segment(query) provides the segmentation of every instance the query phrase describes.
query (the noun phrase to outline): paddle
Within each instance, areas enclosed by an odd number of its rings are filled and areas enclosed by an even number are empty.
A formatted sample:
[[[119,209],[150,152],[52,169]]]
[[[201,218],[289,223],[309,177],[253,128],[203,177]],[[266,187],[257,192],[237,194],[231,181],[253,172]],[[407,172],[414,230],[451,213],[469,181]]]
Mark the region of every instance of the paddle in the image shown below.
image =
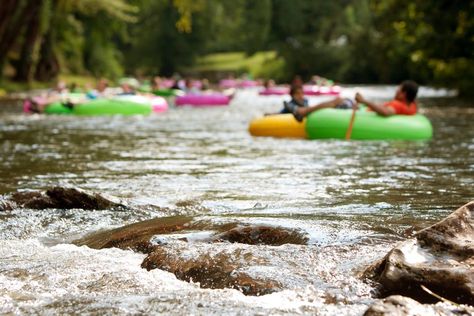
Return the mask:
[[[346,132],[345,138],[346,140],[350,140],[352,132],[354,120],[355,120],[355,115],[358,108],[358,103],[355,103],[353,107],[352,114],[349,123],[348,128]]]

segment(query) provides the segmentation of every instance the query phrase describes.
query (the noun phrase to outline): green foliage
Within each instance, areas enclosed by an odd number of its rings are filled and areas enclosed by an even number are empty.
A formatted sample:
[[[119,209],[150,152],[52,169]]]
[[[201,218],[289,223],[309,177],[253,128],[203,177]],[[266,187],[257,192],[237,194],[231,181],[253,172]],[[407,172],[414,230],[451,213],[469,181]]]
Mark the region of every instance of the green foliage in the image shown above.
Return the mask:
[[[261,0],[257,1],[249,0],[245,0],[244,3],[243,17],[239,29],[239,34],[241,34],[241,38],[240,42],[243,46],[249,55],[256,53],[256,52],[265,48],[265,44],[269,35],[272,9],[272,4],[270,0]]]
[[[135,13],[138,12],[138,7],[130,5],[123,0],[78,0],[74,1],[64,1],[63,11],[70,12],[69,17],[65,24],[69,24],[70,30],[74,30],[77,36],[71,39],[72,31],[68,34],[63,33],[68,30],[67,26],[63,29],[62,40],[59,42],[72,44],[64,46],[73,49],[61,51],[68,53],[68,56],[63,56],[66,65],[74,65],[73,73],[78,71],[82,63],[87,71],[97,77],[106,76],[114,79],[123,75],[123,57],[118,44],[127,40],[126,29],[127,24],[136,21]]]
[[[423,1],[419,0],[232,0],[3,0],[0,9],[0,69],[7,64],[25,78],[34,73],[37,79],[49,80],[61,73],[92,74],[96,76],[118,77],[124,74],[156,74],[171,75],[176,72],[205,71],[212,69],[219,71],[249,72],[254,76],[274,77],[288,80],[297,74],[307,77],[317,74],[343,82],[394,83],[410,78],[425,84],[445,85],[460,89],[461,93],[473,93],[474,43],[474,2],[458,0]],[[212,65],[197,57],[212,53],[236,51],[246,53],[236,58]],[[272,58],[264,57],[259,52],[272,51]]]
[[[123,69],[121,65],[122,56],[113,44],[108,41],[105,41],[102,34],[94,29],[90,33],[85,42],[87,49],[85,61],[88,69],[95,77],[99,77],[103,76],[115,79],[123,75]]]
[[[273,12],[271,40],[274,46],[287,63],[290,72],[288,76],[295,74],[306,76],[316,73],[342,81],[353,82],[374,82],[395,83],[411,78],[425,84],[438,84],[459,88],[461,93],[473,91],[472,71],[474,64],[474,3],[470,1],[454,1],[442,0],[437,2],[417,0],[364,0],[342,1],[295,1],[273,0]]]
[[[274,78],[280,80],[284,79],[285,75],[285,64],[283,59],[277,55],[275,51],[265,51],[263,52],[259,52],[249,56],[242,52],[236,52],[216,53],[203,56],[197,60],[196,66],[192,67],[192,72],[199,72],[203,73],[216,72],[241,74],[246,73],[255,78],[263,77],[264,78]]]
[[[17,1],[8,0],[13,6],[6,4],[5,10],[16,7],[15,11],[4,11],[10,15],[10,24],[21,26],[17,33],[26,35],[16,37],[16,41],[21,43],[22,52],[19,60],[12,58],[12,65],[17,69],[17,77],[22,79],[34,72],[36,67],[36,77],[41,80],[49,81],[62,72],[84,73],[88,70],[97,75],[118,76],[122,74],[121,57],[117,42],[123,39],[124,24],[133,22],[135,18],[133,14],[137,12],[138,8],[129,4],[124,0],[47,0],[35,1],[31,0]],[[0,35],[0,44],[6,38],[7,50],[14,52],[10,55],[17,56],[16,47],[13,43],[8,42],[8,37]],[[39,5],[39,26],[30,16]],[[0,55],[0,67],[4,64]],[[115,43],[109,39],[116,39]],[[32,17],[38,17],[35,13]]]
[[[64,12],[77,12],[87,16],[96,16],[105,15],[120,21],[133,22],[136,20],[135,15],[139,9],[138,7],[128,4],[126,0],[58,0],[58,10]]]
[[[56,46],[59,62],[62,67],[62,73],[73,73],[78,74],[84,72],[84,45],[85,39],[83,35],[84,29],[82,23],[76,19],[70,14],[64,16],[56,22],[57,29],[61,30],[57,35],[57,46]]]
[[[473,93],[474,84],[472,72],[474,65],[474,3],[470,1],[455,1],[441,0],[434,3],[419,0],[399,2],[393,1],[372,1],[377,18],[376,27],[384,37],[380,42],[383,49],[387,52],[392,64],[390,69],[384,69],[389,77],[410,77],[423,83],[446,85],[450,87],[459,88],[461,93]]]
[[[198,16],[193,19],[193,24],[192,32],[183,32],[175,26],[181,18],[178,10],[170,1],[164,0],[157,1],[142,1],[142,9],[137,23],[130,26],[131,38],[132,38],[131,47],[127,54],[127,70],[132,73],[136,72],[152,74],[161,73],[167,75],[171,75],[181,67],[191,65],[195,58],[200,52],[202,45],[206,38],[205,29],[205,16]]]
[[[290,71],[286,76],[289,81],[296,73],[305,77],[317,74],[335,78],[339,77],[339,69],[345,61],[346,53],[344,38],[338,30],[343,20],[344,10],[344,1],[320,1],[316,2],[304,1],[291,2],[282,0],[274,0],[274,12],[272,30],[273,28],[272,40],[279,53],[285,60]]]
[[[198,12],[202,10],[205,4],[203,0],[173,0],[174,7],[176,8],[180,15],[179,19],[177,20],[175,24],[178,31],[184,33],[191,33],[192,29],[192,15],[194,12]]]

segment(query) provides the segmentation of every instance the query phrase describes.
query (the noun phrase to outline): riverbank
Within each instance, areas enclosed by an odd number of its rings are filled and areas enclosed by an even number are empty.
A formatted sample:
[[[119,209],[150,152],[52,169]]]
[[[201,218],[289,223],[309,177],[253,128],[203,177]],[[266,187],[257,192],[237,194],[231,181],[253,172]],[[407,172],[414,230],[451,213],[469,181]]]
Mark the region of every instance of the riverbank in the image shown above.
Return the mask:
[[[239,76],[246,74],[253,78],[258,78],[280,80],[286,79],[285,70],[285,63],[283,59],[277,55],[276,51],[262,51],[249,56],[242,52],[237,52],[215,53],[203,56],[197,59],[196,65],[190,68],[186,71],[201,77],[205,77],[211,80],[216,80],[223,79],[229,76]]]
[[[48,89],[56,86],[57,82],[64,82],[68,86],[75,84],[79,86],[84,86],[89,85],[93,87],[96,85],[97,79],[93,77],[89,76],[73,75],[60,75],[56,81],[46,82],[40,82],[36,81],[28,82],[20,82],[12,81],[8,79],[4,78],[0,81],[0,97],[6,97],[10,94],[16,95],[21,94],[27,93],[28,91],[37,90]]]

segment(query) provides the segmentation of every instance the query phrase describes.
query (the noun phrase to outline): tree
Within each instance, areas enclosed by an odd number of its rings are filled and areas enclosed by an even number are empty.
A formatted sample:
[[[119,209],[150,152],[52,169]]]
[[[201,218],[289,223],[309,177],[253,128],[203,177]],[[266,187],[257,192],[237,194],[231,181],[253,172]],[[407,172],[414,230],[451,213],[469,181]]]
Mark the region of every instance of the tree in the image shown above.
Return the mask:
[[[19,0],[4,0],[3,4],[0,8],[0,70],[3,74],[3,68],[5,64],[8,54],[11,50],[22,33],[25,27],[32,19],[35,13],[38,5],[35,1]]]
[[[273,0],[272,34],[271,38],[273,45],[286,61],[289,81],[295,73],[307,77],[314,74],[318,74],[339,79],[339,70],[344,62],[344,49],[339,41],[341,37],[339,30],[343,21],[344,10],[347,5],[347,1],[297,1]]]
[[[470,1],[452,1],[442,0],[435,3],[420,0],[412,1],[380,1],[372,0],[374,11],[377,17],[376,28],[384,35],[384,39],[380,41],[383,49],[388,52],[392,67],[386,71],[391,80],[399,80],[403,78],[410,77],[423,83],[440,84],[459,88],[461,93],[473,93],[474,81],[474,3]]]
[[[107,54],[97,54],[95,65],[106,65],[100,69],[106,74],[117,74],[118,56],[110,51],[117,51],[116,45],[107,43],[112,33],[120,33],[120,25],[133,21],[137,8],[128,4],[125,0],[4,0],[0,9],[0,68],[2,72],[9,53],[19,47],[19,58],[13,59],[12,64],[16,69],[15,79],[21,81],[30,81],[35,73],[36,79],[45,80],[50,80],[58,74],[61,68],[73,61],[70,56],[64,55],[60,48],[64,42],[70,41],[71,30],[75,30],[75,38],[85,38],[87,31],[95,34],[105,45]],[[85,55],[80,50],[94,49],[93,45],[86,46],[82,45],[70,45],[67,52],[74,58]],[[72,49],[77,51],[71,55]],[[95,28],[92,32],[89,28]],[[75,42],[81,44],[80,40]]]
[[[205,12],[208,8],[206,2],[198,1],[199,6],[188,1],[160,0],[155,1],[144,0],[140,2],[141,11],[137,23],[130,26],[131,41],[126,57],[128,70],[132,73],[137,72],[141,73],[171,75],[181,67],[191,65],[197,55],[202,52],[206,42],[209,16],[200,13]],[[185,11],[186,5],[191,6]]]

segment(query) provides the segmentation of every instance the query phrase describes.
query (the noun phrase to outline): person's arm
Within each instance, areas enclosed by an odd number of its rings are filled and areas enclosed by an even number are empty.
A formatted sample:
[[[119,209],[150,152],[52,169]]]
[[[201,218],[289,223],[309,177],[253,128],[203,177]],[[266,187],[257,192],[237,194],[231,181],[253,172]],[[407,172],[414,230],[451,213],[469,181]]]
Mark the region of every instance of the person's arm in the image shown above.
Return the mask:
[[[388,107],[381,105],[376,104],[365,99],[360,93],[356,93],[355,99],[357,102],[366,104],[368,107],[378,114],[384,116],[389,116],[394,115],[396,114],[395,110],[391,107]]]

